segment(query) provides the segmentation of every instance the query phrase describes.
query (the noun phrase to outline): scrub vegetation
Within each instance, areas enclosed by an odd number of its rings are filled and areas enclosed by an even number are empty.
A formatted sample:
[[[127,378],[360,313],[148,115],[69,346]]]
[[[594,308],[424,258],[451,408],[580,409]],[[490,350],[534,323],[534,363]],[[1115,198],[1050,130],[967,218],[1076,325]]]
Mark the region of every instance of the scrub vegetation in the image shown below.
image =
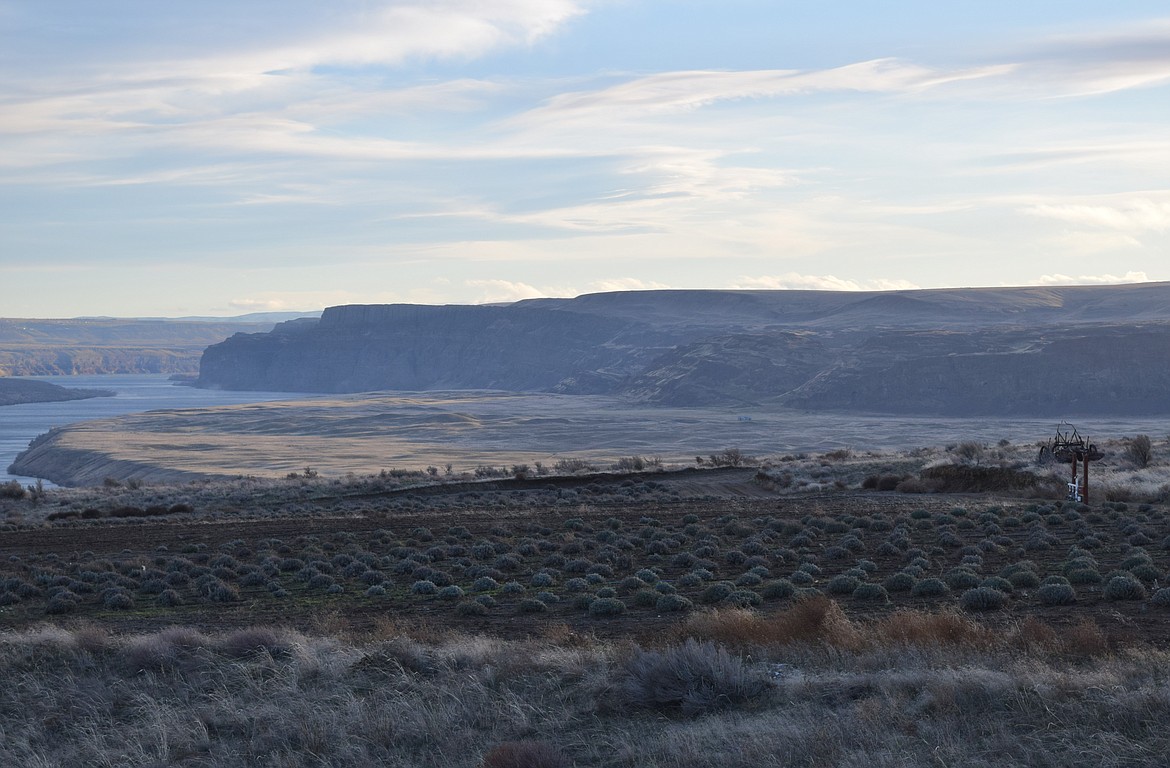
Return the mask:
[[[144,634],[111,635],[95,625],[45,626],[0,635],[0,709],[6,717],[0,758],[6,765],[402,766],[740,766],[1067,765],[1078,761],[1100,766],[1153,765],[1170,749],[1165,723],[1170,714],[1170,655],[1144,646],[1112,651],[1091,622],[1059,634],[1036,620],[994,633],[959,613],[899,612],[883,620],[856,623],[827,598],[811,598],[770,616],[739,608],[696,613],[655,645],[585,636],[557,623],[538,636],[514,640],[455,631],[415,631],[389,623],[358,638],[259,628],[209,634],[180,626]]]
[[[743,457],[735,464],[674,469],[634,456],[609,465],[503,467],[469,474],[448,468],[331,479],[308,467],[286,478],[157,486],[124,481],[89,490],[50,489],[0,498],[0,658],[3,765],[346,765],[525,766],[987,765],[1154,764],[1170,747],[1162,724],[1170,714],[1170,657],[1161,649],[1170,635],[1170,516],[1155,494],[1125,501],[1102,494],[1089,505],[1045,497],[1045,483],[1061,480],[1062,466],[1013,466],[1013,446],[957,446],[916,455],[878,455],[849,450],[819,456]],[[1035,485],[979,492],[899,492],[896,487],[939,466],[971,478],[992,467],[1039,478]],[[1144,468],[1123,454],[1100,472],[1101,490],[1122,475],[1151,481],[1166,469],[1157,443]],[[900,478],[887,492],[872,476]]]

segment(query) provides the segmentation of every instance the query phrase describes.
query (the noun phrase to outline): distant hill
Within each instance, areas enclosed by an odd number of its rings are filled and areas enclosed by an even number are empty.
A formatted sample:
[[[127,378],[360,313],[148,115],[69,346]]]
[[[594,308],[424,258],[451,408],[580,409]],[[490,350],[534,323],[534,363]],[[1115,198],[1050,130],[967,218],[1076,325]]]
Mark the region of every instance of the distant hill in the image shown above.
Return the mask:
[[[5,406],[41,402],[58,402],[115,395],[112,391],[61,387],[47,382],[0,378],[0,406]]]
[[[288,318],[287,313],[261,313],[238,318],[200,319],[83,318],[63,319],[16,319],[0,318],[0,376],[66,375],[124,373],[196,373],[203,349],[238,332],[264,332],[272,329],[279,320]]]
[[[633,400],[670,406],[775,404],[810,410],[957,415],[1170,415],[1170,282],[1131,285],[856,292],[794,291],[646,291],[592,294],[570,299],[538,299],[502,306],[360,305],[327,308],[320,318],[281,323],[268,333],[241,333],[206,349],[200,365],[199,386],[235,389],[334,392],[383,390],[487,389],[623,395]]]

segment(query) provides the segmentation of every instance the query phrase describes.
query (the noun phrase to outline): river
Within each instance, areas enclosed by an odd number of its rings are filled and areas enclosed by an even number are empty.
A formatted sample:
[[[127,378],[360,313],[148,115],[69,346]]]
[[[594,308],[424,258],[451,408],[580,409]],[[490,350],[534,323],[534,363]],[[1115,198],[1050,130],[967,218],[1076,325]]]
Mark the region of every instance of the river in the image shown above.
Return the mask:
[[[32,380],[44,381],[70,388],[89,388],[115,391],[115,396],[63,402],[31,403],[0,407],[0,483],[15,479],[28,485],[37,479],[8,474],[8,469],[18,454],[26,448],[31,440],[52,428],[86,420],[106,418],[159,409],[192,408],[301,398],[307,396],[289,392],[249,392],[210,390],[176,385],[164,374],[150,375],[106,375],[26,377]]]

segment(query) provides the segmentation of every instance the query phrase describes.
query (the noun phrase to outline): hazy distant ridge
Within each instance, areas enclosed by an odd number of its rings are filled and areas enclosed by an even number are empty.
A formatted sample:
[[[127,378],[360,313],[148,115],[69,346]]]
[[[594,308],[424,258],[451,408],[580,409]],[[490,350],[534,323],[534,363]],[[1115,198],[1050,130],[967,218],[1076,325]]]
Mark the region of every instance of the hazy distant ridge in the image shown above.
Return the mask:
[[[201,361],[199,386],[235,389],[337,392],[382,390],[483,389],[619,394],[642,401],[674,406],[773,403],[808,409],[959,415],[999,414],[1058,415],[1081,413],[1146,415],[1170,412],[1170,282],[1133,285],[872,292],[773,291],[652,291],[593,294],[571,299],[538,299],[502,306],[356,305],[328,308],[319,319],[280,324],[270,333],[239,334],[206,350]]]
[[[235,318],[191,319],[96,318],[48,319],[0,318],[0,376],[184,373],[195,373],[204,348],[239,332],[264,332],[273,328],[276,318],[262,314]]]

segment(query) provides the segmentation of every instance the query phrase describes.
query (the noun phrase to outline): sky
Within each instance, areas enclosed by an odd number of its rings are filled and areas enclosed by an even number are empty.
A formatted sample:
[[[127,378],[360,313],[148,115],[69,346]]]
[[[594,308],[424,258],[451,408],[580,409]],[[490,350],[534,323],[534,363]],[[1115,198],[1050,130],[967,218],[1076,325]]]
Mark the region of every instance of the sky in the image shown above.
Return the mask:
[[[628,289],[699,288],[864,290],[937,287],[1116,283],[1170,280],[1170,8],[1164,1],[828,0],[245,0],[165,3],[152,0],[0,0],[0,317],[233,315],[358,303],[482,303]]]

